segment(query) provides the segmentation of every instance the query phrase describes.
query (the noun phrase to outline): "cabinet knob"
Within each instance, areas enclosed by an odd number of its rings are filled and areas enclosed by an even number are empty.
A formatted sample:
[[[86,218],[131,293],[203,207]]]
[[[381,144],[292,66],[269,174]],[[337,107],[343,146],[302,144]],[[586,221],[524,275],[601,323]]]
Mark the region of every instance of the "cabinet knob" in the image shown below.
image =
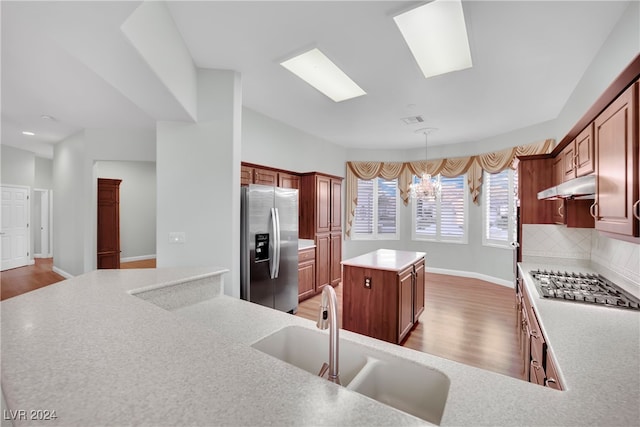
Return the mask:
[[[595,219],[597,219],[597,212],[595,212],[596,208],[598,204],[597,202],[594,202],[591,206],[589,210],[591,216]]]
[[[634,203],[632,211],[633,211],[633,214],[636,219],[640,220],[640,199]]]
[[[530,333],[533,338],[537,339],[539,338],[538,331],[536,330],[532,330]]]

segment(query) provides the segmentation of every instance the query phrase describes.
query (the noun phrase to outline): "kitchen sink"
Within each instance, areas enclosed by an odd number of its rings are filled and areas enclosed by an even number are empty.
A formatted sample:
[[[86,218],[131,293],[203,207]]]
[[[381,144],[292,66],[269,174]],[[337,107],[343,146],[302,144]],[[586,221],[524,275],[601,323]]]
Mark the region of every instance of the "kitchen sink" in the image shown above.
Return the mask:
[[[315,375],[319,373],[323,363],[328,362],[329,350],[329,339],[328,334],[323,332],[296,326],[288,326],[252,344],[254,348]],[[340,340],[340,355],[339,364],[341,385],[347,385],[364,366],[368,360],[365,351],[366,347],[344,340]]]
[[[390,357],[386,360],[370,358],[365,366],[350,383],[347,388],[355,391],[383,403],[435,424],[440,423],[446,402],[450,383],[449,378],[440,371],[402,359]]]
[[[440,423],[445,407],[451,381],[445,374],[435,369],[341,338],[339,342],[340,348],[339,365],[341,384],[345,387],[377,401],[435,424]],[[329,336],[323,332],[297,326],[288,326],[252,344],[254,348],[317,376],[323,363],[328,361]]]

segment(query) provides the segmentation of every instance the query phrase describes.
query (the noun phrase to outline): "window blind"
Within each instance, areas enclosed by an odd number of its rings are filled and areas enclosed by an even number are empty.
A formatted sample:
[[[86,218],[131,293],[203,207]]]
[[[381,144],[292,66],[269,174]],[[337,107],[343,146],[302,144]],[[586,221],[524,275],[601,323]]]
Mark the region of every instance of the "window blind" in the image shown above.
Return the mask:
[[[466,241],[467,202],[466,175],[452,178],[441,177],[441,197],[433,200],[416,200],[414,213],[414,237],[420,239],[442,241]],[[418,177],[414,177],[414,182],[418,181]]]
[[[382,178],[377,178],[373,180],[358,180],[357,202],[352,229],[354,237],[369,238],[374,239],[379,238],[388,239],[397,237],[398,227],[398,213],[399,199],[398,194],[397,179],[390,180],[386,180]]]
[[[507,169],[499,173],[493,174],[485,173],[484,183],[485,199],[485,239],[492,241],[508,243],[512,241],[516,235],[516,223],[515,218],[516,212],[517,186],[517,171]]]

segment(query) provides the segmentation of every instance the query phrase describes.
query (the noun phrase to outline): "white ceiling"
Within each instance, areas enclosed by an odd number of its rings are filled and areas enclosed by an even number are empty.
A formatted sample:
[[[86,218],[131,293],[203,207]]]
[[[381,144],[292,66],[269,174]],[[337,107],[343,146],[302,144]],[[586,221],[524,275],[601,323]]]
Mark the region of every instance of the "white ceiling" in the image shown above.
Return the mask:
[[[168,2],[168,7],[197,67],[238,70],[242,75],[243,105],[308,133],[343,146],[355,148],[410,148],[423,146],[425,138],[413,131],[424,126],[439,128],[429,139],[430,145],[471,142],[552,119],[558,115],[579,80],[628,5],[629,1],[463,1],[463,5],[474,67],[425,80],[391,17],[423,2],[385,1],[199,1]],[[52,157],[52,144],[83,128],[155,128],[155,120],[188,120],[188,116],[120,32],[120,26],[140,2],[2,2],[2,143],[33,151],[44,157]],[[368,93],[364,96],[336,104],[281,67],[278,62],[311,47],[318,47]],[[426,122],[407,126],[401,117],[422,115]],[[37,133],[31,138],[20,133],[25,129]],[[41,119],[42,115],[54,116],[56,121]]]

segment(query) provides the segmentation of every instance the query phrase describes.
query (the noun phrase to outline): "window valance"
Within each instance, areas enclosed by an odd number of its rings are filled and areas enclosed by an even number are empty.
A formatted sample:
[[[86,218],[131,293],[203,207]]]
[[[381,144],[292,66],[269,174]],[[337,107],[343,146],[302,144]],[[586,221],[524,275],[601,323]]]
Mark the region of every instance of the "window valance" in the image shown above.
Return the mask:
[[[423,160],[407,162],[347,162],[346,181],[346,193],[347,217],[345,234],[349,238],[357,204],[357,179],[369,180],[379,177],[389,180],[398,178],[398,186],[404,206],[408,205],[410,194],[410,187],[414,175],[419,176],[425,172],[434,175],[441,174],[446,177],[455,177],[466,173],[470,193],[475,204],[479,204],[479,196],[481,189],[483,172],[496,173],[513,166],[515,157],[520,156],[549,153],[552,149],[554,144],[554,139],[548,139],[541,142],[509,148],[500,151],[465,157],[431,160]]]

